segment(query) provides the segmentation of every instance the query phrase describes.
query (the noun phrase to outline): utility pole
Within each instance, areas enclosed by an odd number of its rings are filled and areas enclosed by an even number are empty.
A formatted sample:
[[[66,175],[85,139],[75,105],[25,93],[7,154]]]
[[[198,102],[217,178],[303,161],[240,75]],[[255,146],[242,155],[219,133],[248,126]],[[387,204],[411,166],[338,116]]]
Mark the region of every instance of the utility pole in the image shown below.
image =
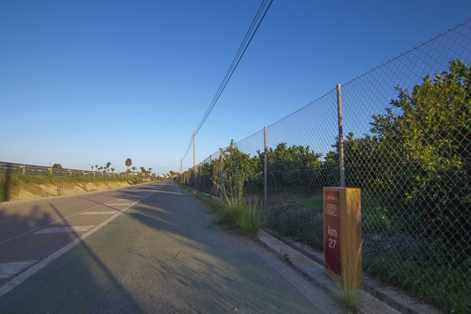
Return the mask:
[[[195,157],[196,153],[195,140],[195,135],[196,137],[195,131],[193,131],[193,168],[195,168],[195,161],[196,155]]]
[[[343,122],[342,105],[342,101],[341,86],[339,83],[337,86],[337,92],[338,114],[338,118],[339,140],[338,144],[339,148],[339,155],[340,177],[340,185],[341,187],[345,187],[345,172],[344,153],[343,132]]]
[[[266,212],[267,208],[267,204],[268,200],[267,193],[267,130],[265,126],[264,128],[264,203],[264,209]]]

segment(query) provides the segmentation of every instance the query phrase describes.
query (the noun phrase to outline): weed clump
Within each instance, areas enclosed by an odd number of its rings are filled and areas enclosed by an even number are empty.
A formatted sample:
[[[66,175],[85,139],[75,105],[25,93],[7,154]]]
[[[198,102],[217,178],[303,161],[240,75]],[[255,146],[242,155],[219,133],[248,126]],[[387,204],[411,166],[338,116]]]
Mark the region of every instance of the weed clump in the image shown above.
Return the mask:
[[[239,229],[249,236],[255,236],[262,226],[263,218],[262,210],[257,197],[245,197],[241,195],[238,197],[226,197],[222,206],[213,211],[217,215],[213,221],[214,223],[223,225],[229,228]]]

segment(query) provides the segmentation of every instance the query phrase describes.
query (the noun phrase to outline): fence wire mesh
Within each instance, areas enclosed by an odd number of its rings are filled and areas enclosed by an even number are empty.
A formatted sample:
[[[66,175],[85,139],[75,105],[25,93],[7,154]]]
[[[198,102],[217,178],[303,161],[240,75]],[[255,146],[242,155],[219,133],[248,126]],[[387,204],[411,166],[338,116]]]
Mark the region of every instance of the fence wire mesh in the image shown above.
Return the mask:
[[[262,196],[266,187],[266,226],[282,236],[295,237],[318,249],[323,249],[322,187],[340,185],[340,148],[343,147],[345,186],[361,188],[362,194],[363,267],[367,274],[404,289],[410,293],[448,312],[471,313],[471,67],[471,18],[463,23],[426,43],[352,80],[341,87],[343,118],[343,146],[339,145],[338,97],[335,89],[308,105],[254,135],[220,150],[192,169],[182,174],[182,181],[201,191],[215,195],[244,193]]]

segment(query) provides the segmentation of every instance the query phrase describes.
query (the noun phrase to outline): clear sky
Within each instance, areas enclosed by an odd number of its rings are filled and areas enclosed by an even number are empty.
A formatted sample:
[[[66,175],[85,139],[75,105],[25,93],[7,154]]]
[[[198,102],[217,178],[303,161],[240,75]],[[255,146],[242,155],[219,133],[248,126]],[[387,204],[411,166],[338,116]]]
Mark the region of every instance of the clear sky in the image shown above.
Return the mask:
[[[133,166],[151,168],[156,173],[178,172],[192,135],[210,104],[261,3],[255,0],[89,1],[40,1],[2,0],[0,7],[0,161],[41,165],[59,163],[66,168],[89,170],[91,165],[104,166],[108,160],[117,171],[125,170],[124,160],[131,157]],[[241,140],[297,110],[342,84],[454,27],[471,15],[471,0],[326,1],[308,0],[275,0],[228,85],[196,139],[196,161],[200,162],[221,147],[227,147],[231,140]],[[183,161],[184,170],[192,166],[192,149]]]

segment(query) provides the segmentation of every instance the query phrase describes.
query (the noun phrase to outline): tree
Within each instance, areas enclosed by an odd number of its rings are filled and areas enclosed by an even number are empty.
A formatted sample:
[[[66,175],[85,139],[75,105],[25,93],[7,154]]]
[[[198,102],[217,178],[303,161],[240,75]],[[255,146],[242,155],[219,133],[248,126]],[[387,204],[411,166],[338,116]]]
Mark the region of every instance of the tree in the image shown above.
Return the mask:
[[[143,176],[146,172],[146,169],[144,167],[140,167],[142,175],[143,173]]]
[[[114,173],[115,168],[114,168],[109,169],[113,172],[111,173]]]
[[[98,169],[98,165],[95,165],[95,171],[99,170]]]
[[[106,169],[108,170],[111,165],[111,162],[107,162],[106,165]]]
[[[137,169],[134,165],[133,167],[130,168],[133,170],[133,174],[136,169]]]
[[[421,232],[426,236],[437,239],[448,247],[454,247],[460,252],[470,250],[468,244],[471,240],[471,234],[467,231],[471,229],[471,66],[455,60],[450,62],[449,72],[437,73],[433,81],[428,75],[421,84],[414,87],[412,93],[398,87],[399,97],[391,102],[393,107],[402,110],[402,114],[397,116],[385,115],[376,116],[374,126],[382,143],[386,141],[393,142],[396,147],[389,146],[389,155],[400,154],[401,161],[407,168],[401,167],[398,174],[402,181],[396,180],[396,190],[405,191],[405,202],[411,210],[412,217],[416,217],[410,227]]]
[[[128,157],[125,161],[125,165],[127,168],[128,171],[129,169],[129,168],[132,164],[132,160],[129,158]]]
[[[91,169],[92,172],[94,168],[94,167],[92,164]]]
[[[61,169],[63,169],[61,165],[61,164],[56,163],[54,164],[53,164],[52,168]]]
[[[321,153],[316,153],[311,150],[309,146],[305,147],[301,145],[300,146],[294,145],[289,147],[283,142],[278,144],[274,150],[271,148],[267,150],[267,165],[268,171],[271,177],[269,180],[279,187],[287,189],[291,189],[297,186],[299,191],[307,190],[320,185],[320,171],[322,162],[320,161]],[[259,153],[260,165],[263,165],[264,159],[264,153]]]

